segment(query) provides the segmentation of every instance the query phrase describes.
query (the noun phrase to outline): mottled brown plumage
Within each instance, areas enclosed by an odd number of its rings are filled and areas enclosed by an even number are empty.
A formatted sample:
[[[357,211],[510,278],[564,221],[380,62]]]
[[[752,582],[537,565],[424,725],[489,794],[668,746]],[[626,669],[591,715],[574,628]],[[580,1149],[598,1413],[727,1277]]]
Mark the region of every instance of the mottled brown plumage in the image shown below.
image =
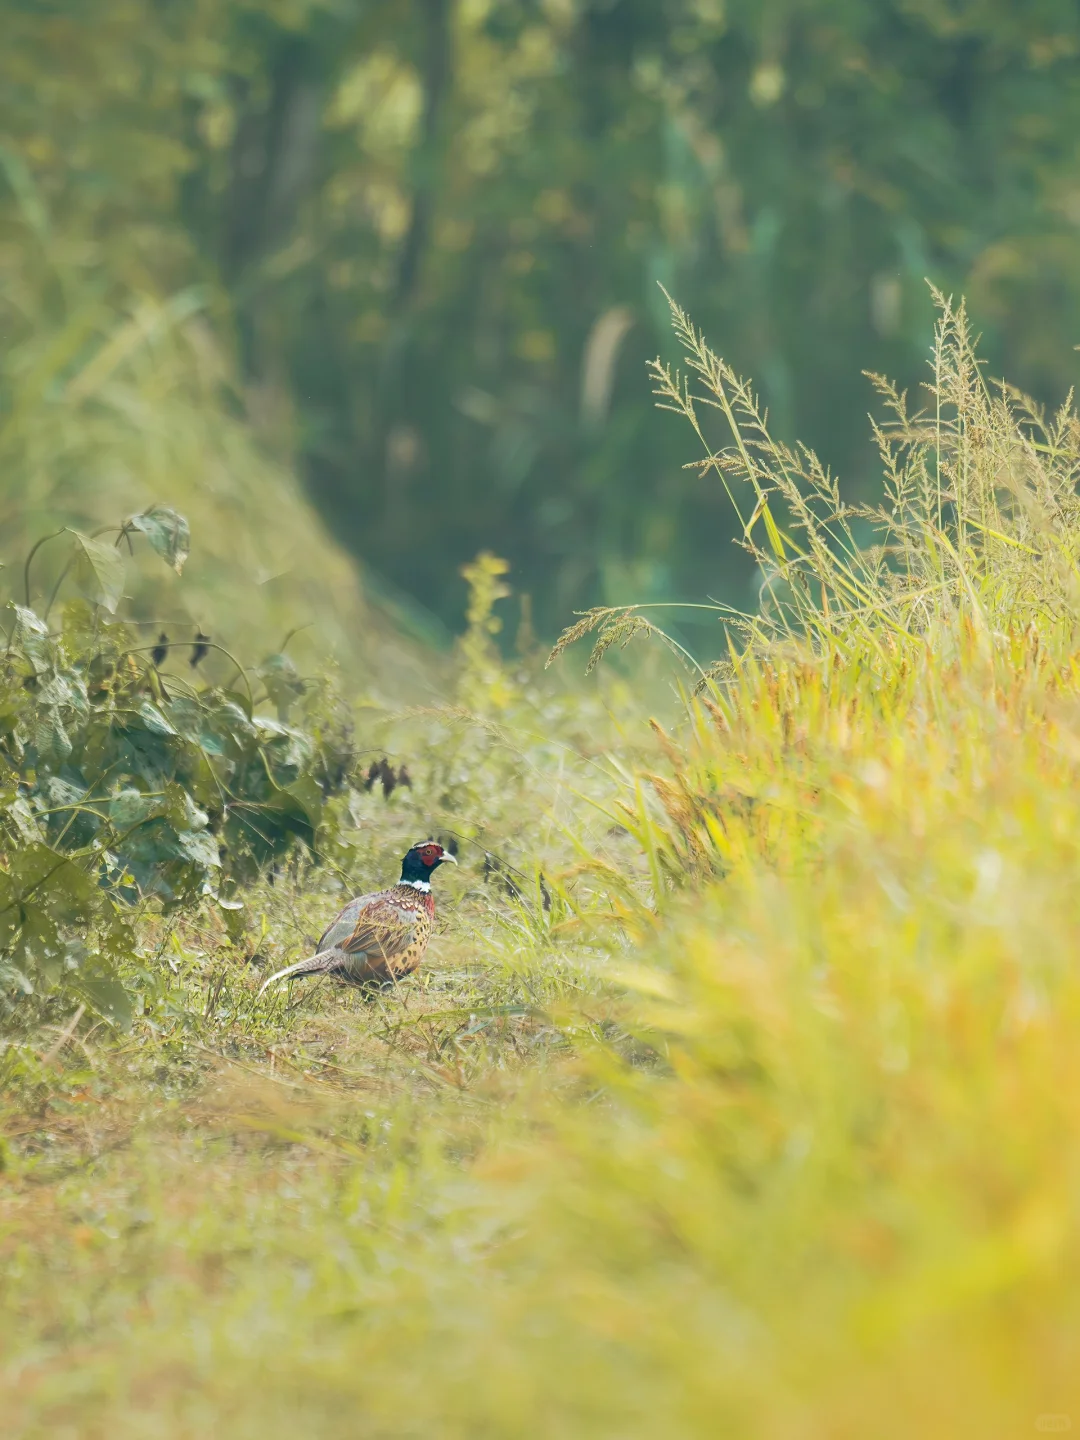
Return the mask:
[[[320,938],[315,955],[275,973],[261,986],[260,993],[278,980],[320,974],[331,975],[348,983],[363,985],[396,981],[413,972],[421,964],[433,926],[435,904],[430,884],[431,873],[446,860],[455,863],[454,858],[433,840],[412,847],[402,861],[401,880],[391,888],[354,898],[338,914]]]

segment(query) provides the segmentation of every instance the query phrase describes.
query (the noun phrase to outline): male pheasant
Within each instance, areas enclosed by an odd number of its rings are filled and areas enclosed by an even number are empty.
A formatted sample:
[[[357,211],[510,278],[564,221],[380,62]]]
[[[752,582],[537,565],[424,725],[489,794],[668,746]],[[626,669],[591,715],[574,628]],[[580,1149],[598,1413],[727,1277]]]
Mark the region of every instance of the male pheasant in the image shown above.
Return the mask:
[[[260,989],[260,995],[273,983],[286,978],[327,974],[352,984],[365,985],[395,981],[413,972],[422,961],[432,929],[436,905],[431,889],[431,874],[444,862],[456,863],[454,856],[433,840],[413,845],[403,858],[400,881],[390,888],[353,898],[340,912],[319,940],[316,954],[283,969],[268,978]]]

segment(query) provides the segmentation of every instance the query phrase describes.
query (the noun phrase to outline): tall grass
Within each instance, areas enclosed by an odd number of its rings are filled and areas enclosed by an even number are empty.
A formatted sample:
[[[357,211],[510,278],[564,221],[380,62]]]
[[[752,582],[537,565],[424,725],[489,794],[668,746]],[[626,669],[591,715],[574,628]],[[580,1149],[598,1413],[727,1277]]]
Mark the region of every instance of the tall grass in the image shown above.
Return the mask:
[[[1004,383],[991,386],[978,359],[965,308],[934,292],[939,308],[928,407],[916,411],[885,377],[870,376],[887,416],[873,427],[883,466],[884,503],[871,507],[845,503],[838,483],[812,451],[775,440],[754,389],[710,348],[684,311],[672,303],[673,325],[685,353],[685,371],[657,361],[652,368],[659,406],[685,417],[706,452],[698,466],[724,487],[739,522],[741,542],[760,567],[761,606],[753,616],[728,614],[745,653],[759,653],[785,640],[843,660],[858,651],[884,671],[926,646],[944,643],[959,619],[972,627],[982,642],[1036,622],[1044,629],[1073,624],[1080,595],[1076,540],[1079,521],[1080,427],[1070,397],[1053,417]],[[554,654],[588,633],[599,632],[590,667],[611,647],[652,626],[643,606],[596,608],[563,635]],[[709,412],[718,412],[728,442],[716,450],[710,442]],[[852,522],[873,527],[875,543],[859,543]]]
[[[706,406],[718,406],[732,436],[704,462],[730,490],[766,576],[761,611],[732,629],[730,655],[659,735],[661,754],[635,751],[634,729],[595,710],[551,806],[539,803],[568,719],[544,699],[527,720],[519,686],[470,673],[470,764],[456,769],[460,805],[481,774],[521,850],[541,849],[556,908],[466,875],[444,958],[424,985],[365,1013],[333,993],[270,1015],[242,1009],[224,1034],[191,1015],[196,936],[175,936],[175,979],[137,1047],[77,1057],[78,1032],[40,1049],[55,1070],[42,1116],[10,1120],[1,1317],[12,1433],[99,1435],[552,1436],[971,1437],[1057,1430],[1080,1423],[1075,1357],[1080,1345],[1080,973],[1080,693],[1074,642],[1078,428],[1068,411],[1047,422],[1016,396],[983,383],[962,312],[944,306],[928,413],[911,417],[899,396],[881,437],[889,488],[878,548],[862,552],[835,486],[810,454],[774,443],[751,395],[676,311],[691,380],[658,370],[660,395],[707,437]],[[640,610],[585,616],[602,649],[639,629]],[[241,998],[256,985],[234,960],[225,993]],[[521,732],[543,727],[540,749],[526,750]]]

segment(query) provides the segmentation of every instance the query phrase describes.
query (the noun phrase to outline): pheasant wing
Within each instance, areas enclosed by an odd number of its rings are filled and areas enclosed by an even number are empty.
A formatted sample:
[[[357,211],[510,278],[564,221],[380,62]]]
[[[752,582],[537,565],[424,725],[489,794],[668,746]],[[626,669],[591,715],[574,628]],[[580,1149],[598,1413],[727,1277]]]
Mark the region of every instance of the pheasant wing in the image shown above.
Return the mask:
[[[358,915],[380,898],[380,891],[356,897],[347,903],[323,933],[316,946],[317,952],[322,952],[339,946],[352,935],[356,927]]]
[[[336,942],[338,949],[346,954],[366,957],[371,961],[389,961],[406,952],[416,939],[417,910],[403,906],[388,896],[373,900],[359,912],[351,936]]]

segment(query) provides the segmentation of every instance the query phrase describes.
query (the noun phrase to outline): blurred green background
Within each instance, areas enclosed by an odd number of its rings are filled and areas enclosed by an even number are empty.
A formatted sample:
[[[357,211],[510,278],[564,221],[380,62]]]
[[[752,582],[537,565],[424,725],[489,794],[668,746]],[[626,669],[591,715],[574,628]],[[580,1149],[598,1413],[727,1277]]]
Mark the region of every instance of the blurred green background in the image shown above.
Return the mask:
[[[933,314],[924,279],[968,295],[990,366],[1055,404],[1074,381],[1080,332],[1080,7],[1068,0],[526,0],[0,0],[0,547],[9,563],[59,515],[112,519],[115,508],[164,498],[189,512],[208,578],[195,621],[239,624],[251,584],[263,586],[282,625],[322,615],[361,650],[373,599],[431,638],[459,625],[465,596],[459,567],[483,546],[508,557],[545,635],[586,603],[711,595],[745,604],[753,583],[714,480],[694,472],[683,427],[653,409],[643,364],[670,346],[661,282],[691,311],[719,350],[760,385],[779,435],[813,445],[856,495],[876,486],[864,369],[887,372],[912,388],[926,375]],[[341,552],[361,559],[364,599]]]

